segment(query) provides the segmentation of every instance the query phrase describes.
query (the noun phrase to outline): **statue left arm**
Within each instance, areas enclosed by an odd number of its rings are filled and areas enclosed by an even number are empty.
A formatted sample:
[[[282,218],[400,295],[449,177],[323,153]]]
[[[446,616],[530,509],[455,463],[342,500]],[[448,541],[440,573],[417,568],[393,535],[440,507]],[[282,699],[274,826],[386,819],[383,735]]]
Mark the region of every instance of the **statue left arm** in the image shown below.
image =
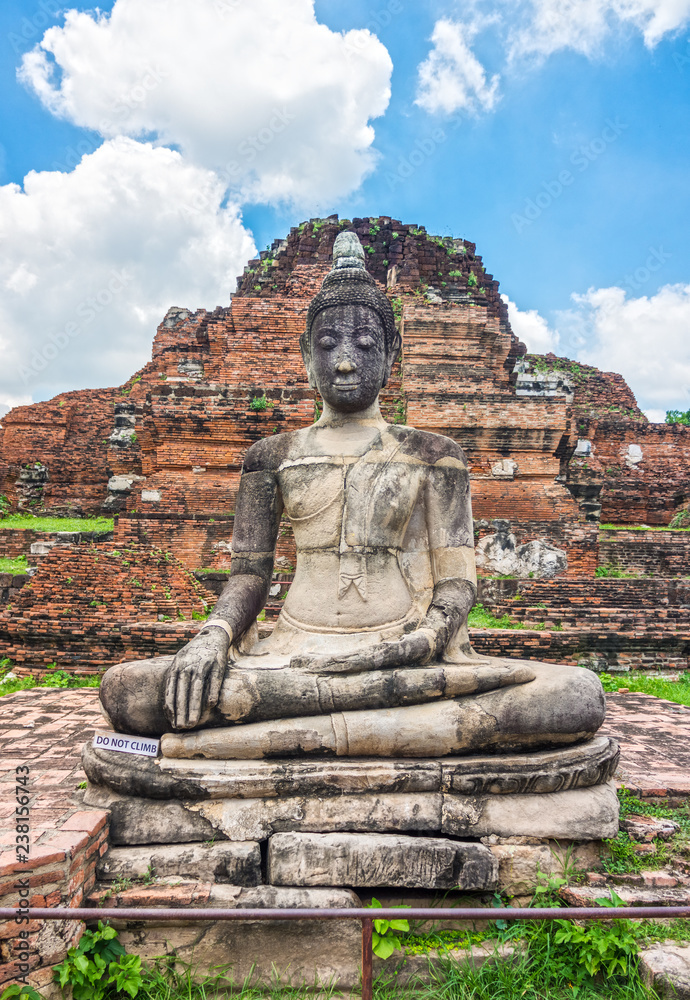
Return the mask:
[[[461,450],[453,444],[451,454],[444,457],[429,468],[423,499],[433,581],[433,595],[426,614],[416,630],[399,640],[375,644],[368,649],[337,658],[313,655],[297,656],[292,659],[291,666],[321,672],[345,673],[425,663],[440,658],[451,640],[466,620],[476,597],[476,575],[473,527],[469,486],[469,474]]]

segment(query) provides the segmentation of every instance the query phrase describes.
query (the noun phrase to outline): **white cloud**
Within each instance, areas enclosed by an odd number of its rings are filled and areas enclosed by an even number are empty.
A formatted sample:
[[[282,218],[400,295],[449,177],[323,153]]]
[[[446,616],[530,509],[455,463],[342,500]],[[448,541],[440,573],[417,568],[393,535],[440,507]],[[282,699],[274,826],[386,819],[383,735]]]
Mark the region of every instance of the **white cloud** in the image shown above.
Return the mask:
[[[665,421],[666,409],[647,409],[643,411],[643,413],[651,423],[664,423]]]
[[[27,394],[23,394],[15,395],[0,389],[0,418],[16,406],[31,404],[32,400],[31,396]]]
[[[509,319],[513,332],[527,347],[529,353],[536,354],[557,353],[560,338],[558,332],[549,328],[547,321],[535,309],[522,311],[507,296],[503,295],[503,301],[507,304]]]
[[[515,59],[527,56],[541,59],[563,49],[570,49],[589,57],[596,55],[609,34],[627,27],[641,31],[647,47],[653,48],[665,34],[679,31],[690,19],[690,0],[529,0],[517,6],[520,23],[513,26],[508,45],[510,58]]]
[[[633,390],[641,407],[656,409],[688,408],[690,404],[690,285],[675,284],[661,287],[655,295],[628,299],[624,289],[618,287],[590,290],[583,295],[572,296],[584,321],[591,329],[592,336],[588,346],[581,350],[579,360],[602,369],[621,373]]]
[[[234,204],[223,206],[224,186],[212,172],[186,163],[179,153],[123,138],[108,141],[70,172],[29,172],[22,189],[14,183],[0,187],[0,352],[4,358],[0,378],[0,400],[11,406],[31,395],[44,397],[75,387],[117,385],[149,359],[154,329],[171,305],[212,308],[229,300],[235,278],[256,250]]]
[[[688,409],[690,405],[690,285],[675,284],[661,287],[654,295],[627,298],[625,289],[616,286],[589,290],[585,294],[572,294],[573,308],[557,312],[555,329],[535,310],[521,311],[504,295],[513,332],[527,345],[529,353],[553,353],[570,357],[603,370],[621,374],[634,393],[641,407],[652,422],[663,422],[667,409]]]
[[[51,27],[37,46],[24,57],[20,77],[53,113],[108,137],[125,136],[175,145],[194,163],[216,170],[243,200],[276,202],[285,199],[303,205],[314,205],[354,191],[375,163],[371,119],[383,114],[389,102],[392,64],[385,46],[367,30],[354,30],[341,34],[316,21],[313,0],[143,0],[116,0],[111,13],[67,11],[64,26]]]
[[[492,110],[498,100],[499,75],[495,75],[488,81],[485,69],[471,50],[471,45],[482,23],[476,20],[469,24],[442,18],[436,22],[431,38],[433,47],[427,57],[418,67],[418,89],[415,103],[428,112],[451,114],[458,111],[474,114]]]

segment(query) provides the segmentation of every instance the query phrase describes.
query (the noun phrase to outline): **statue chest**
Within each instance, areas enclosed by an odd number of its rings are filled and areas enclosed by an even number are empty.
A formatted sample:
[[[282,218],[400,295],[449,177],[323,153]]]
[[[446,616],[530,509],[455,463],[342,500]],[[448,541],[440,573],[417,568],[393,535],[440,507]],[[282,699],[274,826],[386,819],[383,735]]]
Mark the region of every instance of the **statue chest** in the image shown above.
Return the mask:
[[[424,479],[423,466],[389,458],[380,453],[368,454],[358,459],[338,458],[306,458],[281,466],[278,476],[285,511],[292,524],[298,549],[335,548],[342,551],[372,548],[400,549],[412,514],[420,501]]]

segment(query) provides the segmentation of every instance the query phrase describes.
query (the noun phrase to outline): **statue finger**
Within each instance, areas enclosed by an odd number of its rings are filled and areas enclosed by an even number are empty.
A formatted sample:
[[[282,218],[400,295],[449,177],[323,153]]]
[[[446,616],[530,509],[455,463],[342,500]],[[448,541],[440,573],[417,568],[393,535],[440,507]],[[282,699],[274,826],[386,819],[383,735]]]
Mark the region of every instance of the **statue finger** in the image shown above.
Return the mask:
[[[190,680],[190,674],[185,670],[179,672],[177,684],[175,702],[175,728],[187,728],[187,709],[189,696]]]
[[[220,695],[223,680],[224,680],[226,665],[224,659],[218,657],[214,663],[210,674],[208,694],[208,707],[214,707],[218,702]]]
[[[168,672],[166,681],[164,705],[164,710],[166,717],[172,726],[175,726],[176,712],[176,699],[178,675],[178,671],[175,667],[175,662],[174,660]]]
[[[189,684],[187,701],[185,707],[184,728],[193,728],[198,724],[203,708],[203,698],[206,678],[204,674],[195,673],[192,676]]]

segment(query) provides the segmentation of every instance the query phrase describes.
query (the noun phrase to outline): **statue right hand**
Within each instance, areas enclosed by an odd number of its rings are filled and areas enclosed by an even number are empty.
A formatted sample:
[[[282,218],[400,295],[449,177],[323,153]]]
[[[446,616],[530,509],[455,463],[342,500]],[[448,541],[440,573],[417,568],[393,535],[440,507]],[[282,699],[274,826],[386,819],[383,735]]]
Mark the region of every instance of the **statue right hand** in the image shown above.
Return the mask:
[[[173,729],[191,729],[197,726],[205,712],[217,704],[226,668],[230,638],[222,628],[214,627],[201,632],[178,652],[170,666],[166,682],[164,712]]]

